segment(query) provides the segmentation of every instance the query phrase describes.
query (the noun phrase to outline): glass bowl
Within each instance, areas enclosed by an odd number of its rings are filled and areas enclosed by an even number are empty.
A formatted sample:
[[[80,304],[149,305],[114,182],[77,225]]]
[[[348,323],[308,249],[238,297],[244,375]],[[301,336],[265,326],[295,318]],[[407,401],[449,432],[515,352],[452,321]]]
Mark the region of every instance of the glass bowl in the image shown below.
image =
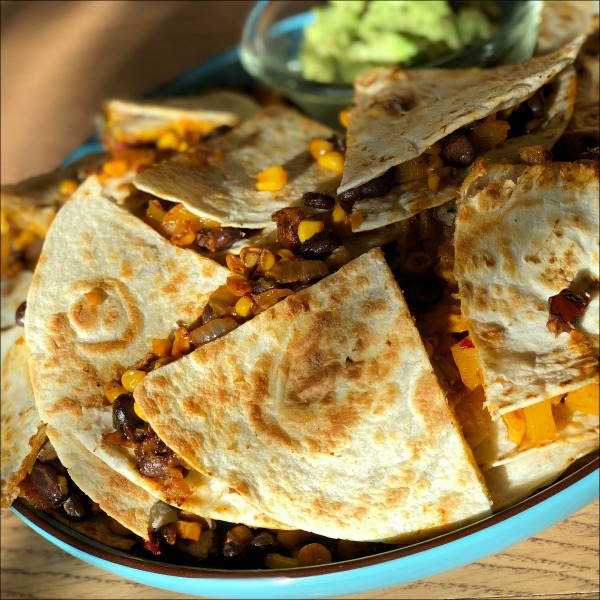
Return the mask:
[[[240,48],[240,60],[250,74],[265,85],[274,89],[293,102],[307,114],[334,127],[339,125],[338,114],[341,109],[353,103],[353,85],[348,83],[322,83],[304,78],[299,59],[305,28],[314,19],[310,9],[325,3],[303,0],[260,0],[253,8],[244,26]],[[501,1],[495,3],[500,13],[496,31],[492,36],[461,51],[449,54],[437,60],[414,65],[410,68],[431,68],[486,67],[501,64],[513,64],[529,58],[534,52],[539,27],[542,2],[538,0],[524,1]]]

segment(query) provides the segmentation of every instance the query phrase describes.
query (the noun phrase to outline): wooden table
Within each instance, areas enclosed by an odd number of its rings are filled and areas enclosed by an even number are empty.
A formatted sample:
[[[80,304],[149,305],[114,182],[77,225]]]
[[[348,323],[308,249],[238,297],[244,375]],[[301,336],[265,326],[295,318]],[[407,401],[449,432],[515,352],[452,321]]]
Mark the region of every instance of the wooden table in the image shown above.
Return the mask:
[[[105,97],[140,96],[200,61],[235,44],[252,3],[235,1],[193,2],[174,0],[167,2],[38,2],[2,0],[1,144],[2,148],[1,179],[5,184],[49,170],[93,132],[93,119]],[[592,600],[598,597],[598,501],[532,539],[487,559],[423,581],[360,596],[364,598],[539,598]],[[1,598],[188,598],[180,594],[160,591],[107,574],[66,554],[33,532],[10,511],[1,511]]]

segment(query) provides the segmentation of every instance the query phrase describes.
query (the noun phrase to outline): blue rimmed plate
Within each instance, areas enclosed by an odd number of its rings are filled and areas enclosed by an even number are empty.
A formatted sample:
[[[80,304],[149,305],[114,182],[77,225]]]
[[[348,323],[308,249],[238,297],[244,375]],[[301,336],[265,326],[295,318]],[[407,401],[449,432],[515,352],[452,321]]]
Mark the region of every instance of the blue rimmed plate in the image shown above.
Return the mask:
[[[185,594],[224,598],[317,598],[359,593],[407,583],[435,575],[487,557],[530,537],[568,517],[596,499],[599,494],[599,459],[596,453],[581,460],[556,482],[516,505],[477,523],[427,541],[367,557],[315,567],[273,571],[263,570],[222,570],[180,566],[142,558],[107,547],[72,530],[45,513],[30,508],[19,499],[11,509],[35,531],[66,552],[100,569],[149,586]],[[238,87],[253,83],[240,64],[237,49],[234,48],[196,66],[154,92],[151,97],[182,95],[196,93],[213,86]],[[102,150],[98,140],[92,138],[68,156],[64,163],[71,162],[87,154]]]

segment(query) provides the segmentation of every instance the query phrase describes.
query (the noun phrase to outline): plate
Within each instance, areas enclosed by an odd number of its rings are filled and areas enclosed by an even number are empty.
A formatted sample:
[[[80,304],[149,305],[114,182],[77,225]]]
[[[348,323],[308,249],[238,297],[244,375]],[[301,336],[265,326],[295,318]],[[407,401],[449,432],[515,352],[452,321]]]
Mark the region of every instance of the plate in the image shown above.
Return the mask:
[[[597,452],[575,462],[559,480],[520,503],[476,523],[429,540],[371,556],[325,565],[273,571],[265,570],[220,570],[197,567],[185,567],[147,559],[113,549],[75,532],[49,515],[31,508],[19,499],[10,509],[32,529],[64,551],[98,568],[142,584],[174,592],[218,598],[317,598],[360,593],[411,582],[457,568],[492,555],[520,542],[565,519],[599,497],[599,457]],[[193,94],[214,86],[241,87],[254,83],[241,65],[236,47],[199,64],[154,91],[148,97],[160,97]],[[65,165],[102,148],[97,138],[92,138],[80,146],[64,160]]]

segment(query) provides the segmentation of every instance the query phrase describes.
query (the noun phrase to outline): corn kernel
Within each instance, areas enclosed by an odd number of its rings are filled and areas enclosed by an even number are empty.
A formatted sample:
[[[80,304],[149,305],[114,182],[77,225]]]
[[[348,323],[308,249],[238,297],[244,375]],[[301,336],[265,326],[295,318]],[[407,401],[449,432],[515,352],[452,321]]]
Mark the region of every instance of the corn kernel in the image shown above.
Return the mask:
[[[226,541],[236,540],[243,544],[247,544],[254,538],[254,534],[252,532],[247,526],[243,525],[235,525],[232,529],[228,531],[226,537]]]
[[[128,391],[117,381],[112,381],[104,386],[104,392],[107,399],[112,403],[115,401],[118,396],[124,394],[128,394]]]
[[[249,317],[252,313],[252,300],[247,296],[243,296],[235,303],[235,310],[238,315],[244,318]]]
[[[268,568],[275,569],[294,568],[298,566],[298,560],[294,558],[287,557],[283,555],[276,553],[270,553],[265,556],[264,565]]]
[[[171,356],[172,344],[169,340],[165,339],[153,339],[152,346],[153,352],[157,357],[162,358]]]
[[[323,221],[302,220],[298,227],[298,237],[301,243],[305,242],[312,237],[317,233],[324,231],[325,225]]]
[[[297,558],[298,562],[298,566],[312,566],[314,565],[331,563],[332,559],[331,554],[327,548],[321,544],[315,542],[302,547],[299,552]]]
[[[9,232],[10,226],[8,219],[4,210],[0,210],[0,231],[2,234],[6,234]]]
[[[325,154],[334,150],[333,144],[324,140],[317,138],[313,138],[309,143],[308,150],[312,157],[316,160],[321,156]]]
[[[64,475],[59,475],[57,479],[59,485],[61,489],[62,495],[67,496],[69,491],[68,486],[68,481],[66,476]]]
[[[344,224],[348,216],[346,212],[342,207],[340,203],[336,203],[336,204],[332,213],[332,218],[334,223],[339,224]]]
[[[347,129],[350,123],[350,109],[347,108],[340,111],[338,116],[340,124]]]
[[[255,186],[258,191],[279,191],[287,184],[288,176],[287,172],[280,166],[275,166],[258,173],[256,186]]]
[[[104,299],[102,293],[99,291],[94,289],[89,292],[85,293],[84,292],[84,296],[92,308],[96,308],[102,303]]]
[[[166,214],[166,212],[162,206],[159,200],[151,200],[148,204],[146,211],[146,216],[147,216],[157,221],[162,221]]]
[[[103,165],[103,173],[108,176],[117,177],[121,177],[127,172],[128,166],[126,161],[121,159],[114,159],[107,162]]]
[[[432,154],[428,158],[428,165],[425,172],[430,173],[441,167],[446,166],[441,156]]]
[[[251,268],[255,267],[258,262],[260,255],[260,248],[244,247],[240,252],[240,258],[243,262],[246,267]]]
[[[180,142],[179,138],[173,131],[168,131],[164,133],[157,139],[156,144],[157,149],[165,150],[169,149],[176,150]]]
[[[146,422],[148,422],[148,420],[138,403],[134,401],[134,411],[139,418]]]
[[[59,193],[62,195],[68,196],[74,193],[78,187],[78,182],[73,179],[67,179],[61,181],[59,187]]]
[[[277,534],[277,539],[286,550],[291,550],[309,541],[312,537],[312,533],[301,530],[279,530]]]
[[[343,173],[344,165],[344,157],[340,152],[336,151],[330,151],[318,157],[317,161],[320,166],[326,169],[336,173]]]
[[[260,253],[258,262],[257,263],[257,273],[264,273],[269,270],[275,265],[276,259],[275,255],[267,249],[263,248]]]
[[[293,259],[294,255],[292,251],[287,249],[281,249],[277,251],[277,255],[284,259]]]
[[[433,192],[437,192],[439,190],[441,179],[440,175],[434,172],[430,173],[427,177],[427,182],[428,186]]]
[[[130,369],[125,371],[121,377],[121,382],[124,388],[129,392],[133,392],[139,383],[143,380],[147,373],[144,371],[134,369]]]
[[[441,152],[443,148],[441,142],[435,142],[434,144],[425,149],[425,154],[432,155],[439,155]]]

